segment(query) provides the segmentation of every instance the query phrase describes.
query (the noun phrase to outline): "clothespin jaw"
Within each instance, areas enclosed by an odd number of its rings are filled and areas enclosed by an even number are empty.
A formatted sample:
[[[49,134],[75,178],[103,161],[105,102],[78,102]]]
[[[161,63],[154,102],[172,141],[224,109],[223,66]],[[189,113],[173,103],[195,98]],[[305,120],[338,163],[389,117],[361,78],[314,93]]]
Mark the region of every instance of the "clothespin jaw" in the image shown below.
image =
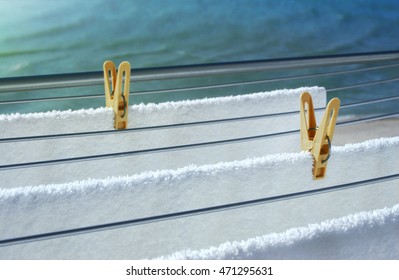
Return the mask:
[[[335,126],[338,115],[340,104],[340,100],[337,98],[333,98],[328,104],[323,115],[320,125],[317,128],[313,104],[311,96],[307,91],[300,96],[300,118],[301,150],[310,151],[313,157],[313,179],[321,179],[325,177],[328,160],[330,156],[331,144],[333,138]]]
[[[130,74],[131,68],[129,62],[125,61],[120,64],[117,72],[115,65],[112,61],[105,61],[103,65],[106,106],[107,107],[113,108],[114,114],[114,125],[115,129],[125,129],[128,124],[128,110],[130,87]]]

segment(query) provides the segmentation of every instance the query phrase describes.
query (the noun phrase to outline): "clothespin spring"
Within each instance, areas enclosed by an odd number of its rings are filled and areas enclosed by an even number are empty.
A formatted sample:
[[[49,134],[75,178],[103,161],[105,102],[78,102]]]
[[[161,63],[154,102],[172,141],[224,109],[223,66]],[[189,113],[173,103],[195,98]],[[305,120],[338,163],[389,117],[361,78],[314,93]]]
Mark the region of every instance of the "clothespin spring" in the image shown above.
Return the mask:
[[[124,117],[126,113],[127,104],[126,101],[124,94],[122,92],[121,96],[123,100],[123,109],[124,111],[122,115],[121,114],[121,118],[125,118]]]
[[[328,143],[328,153],[325,159],[324,159],[320,162],[323,163],[323,164],[328,161],[329,157],[330,159],[331,152],[330,154],[331,148],[331,143],[330,139],[328,135],[326,135],[326,139]]]
[[[321,161],[323,163],[327,162],[330,157],[331,153],[330,154],[331,148],[331,141],[328,135],[326,135],[326,139],[328,143],[328,153],[326,157],[326,158]],[[318,127],[312,127],[314,128],[309,128],[308,131],[317,131],[318,129]]]

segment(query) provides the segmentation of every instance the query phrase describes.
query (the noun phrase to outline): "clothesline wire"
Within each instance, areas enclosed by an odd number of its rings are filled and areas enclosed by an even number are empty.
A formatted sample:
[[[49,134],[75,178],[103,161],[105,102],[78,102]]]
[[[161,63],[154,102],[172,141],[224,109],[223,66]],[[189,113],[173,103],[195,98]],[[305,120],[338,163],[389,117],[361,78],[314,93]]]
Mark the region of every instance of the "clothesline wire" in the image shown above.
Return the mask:
[[[66,158],[30,162],[16,163],[12,164],[0,165],[0,171],[16,169],[29,168],[42,166],[46,166],[63,164],[81,162],[104,159],[123,157],[134,156],[140,155],[174,151],[206,147],[251,141],[294,134],[299,133],[301,130],[292,130],[267,134],[220,140],[205,142],[162,147],[138,150],[118,152],[112,153],[91,155],[85,156]],[[351,120],[337,123],[336,126],[347,125],[375,120],[379,120],[399,115],[399,112],[363,118],[355,120]]]
[[[387,51],[360,53],[349,53],[343,54],[277,58],[240,61],[233,61],[212,63],[141,68],[137,68],[131,69],[131,82],[141,82],[188,78],[193,78],[259,72],[300,69],[327,67],[358,64],[375,63],[394,62],[399,60],[399,51],[396,50],[392,51]],[[89,71],[91,72],[69,73],[65,73],[45,75],[0,78],[0,93],[49,89],[70,87],[102,85],[104,82],[103,71]]]
[[[391,64],[389,65],[365,68],[350,70],[321,73],[305,75],[293,76],[279,78],[265,79],[250,81],[238,82],[221,84],[215,85],[211,85],[191,87],[170,89],[159,90],[155,90],[143,91],[135,93],[136,95],[153,94],[173,92],[188,91],[199,90],[220,88],[238,86],[259,84],[266,83],[278,82],[292,80],[314,78],[326,76],[332,76],[346,74],[351,74],[359,72],[395,67],[399,66],[399,64]],[[398,80],[395,78],[393,79],[381,80],[380,79],[381,83],[385,83]],[[360,83],[359,86],[363,86],[363,83]],[[101,97],[104,95],[100,95]]]
[[[129,128],[122,130],[113,130],[91,131],[73,133],[55,134],[31,136],[4,138],[0,139],[0,143],[43,140],[58,139],[62,139],[76,137],[94,136],[120,133],[129,133],[143,131],[148,131],[165,129],[180,128],[203,125],[207,125],[251,120],[275,117],[279,117],[298,114],[300,111],[290,111],[286,112],[282,112],[270,114],[265,114],[230,118],[209,120],[184,123],[169,124],[163,125],[143,127]],[[389,97],[379,98],[363,101],[359,101],[346,104],[340,106],[341,109],[367,105],[399,99],[399,95]],[[321,111],[325,109],[325,107],[320,108],[316,108],[315,111]]]
[[[386,79],[374,81],[367,82],[351,85],[328,89],[328,92],[342,91],[361,87],[370,86],[386,83],[390,83],[392,82],[399,81],[399,77],[395,77],[397,78]]]
[[[91,233],[108,230],[112,230],[120,228],[136,226],[146,224],[178,219],[224,211],[259,205],[276,202],[294,199],[332,192],[339,191],[392,180],[397,180],[399,177],[399,173],[370,179],[353,182],[321,188],[286,194],[232,203],[189,210],[178,212],[163,214],[147,217],[116,222],[109,223],[52,232],[12,238],[0,240],[0,247],[16,245],[26,243],[42,241],[59,238]]]
[[[363,68],[358,69],[314,74],[294,76],[284,77],[280,78],[264,79],[252,81],[236,82],[213,85],[207,85],[191,87],[177,88],[172,89],[152,90],[145,91],[129,92],[133,99],[137,95],[156,94],[173,92],[177,92],[199,90],[212,89],[248,85],[285,81],[290,80],[314,78],[318,77],[339,75],[346,74],[350,74],[367,71],[390,68],[399,66],[399,64],[390,64],[387,65]],[[39,102],[86,99],[99,98],[104,98],[104,94],[93,94],[89,95],[70,96],[58,97],[51,97],[27,99],[0,101],[0,105],[9,104],[15,104]],[[389,79],[357,84],[348,86],[348,89],[352,88],[397,81],[399,78],[392,78],[394,79]],[[345,86],[337,89],[334,88],[328,91],[344,90]]]

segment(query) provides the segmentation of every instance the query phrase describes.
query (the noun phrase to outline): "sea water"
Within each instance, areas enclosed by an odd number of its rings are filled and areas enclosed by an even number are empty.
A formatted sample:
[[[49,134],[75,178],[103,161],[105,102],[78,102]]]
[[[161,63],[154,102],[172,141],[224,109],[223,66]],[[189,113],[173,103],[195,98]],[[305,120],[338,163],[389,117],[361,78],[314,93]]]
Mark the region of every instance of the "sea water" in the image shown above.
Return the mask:
[[[395,50],[399,48],[399,0],[364,0],[308,1],[286,0],[279,1],[259,0],[166,0],[98,1],[0,0],[0,78],[8,77],[91,71],[101,71],[103,61],[110,59],[117,64],[126,59],[136,68],[249,60]],[[156,102],[238,94],[284,88],[319,85],[328,89],[373,80],[389,79],[396,76],[397,68],[390,68],[383,71],[372,71],[360,74],[259,84],[245,87],[228,87],[217,90],[197,90],[132,96],[131,103]],[[132,92],[212,84],[222,82],[228,83],[237,81],[265,79],[283,76],[295,76],[332,70],[351,69],[342,68],[283,71],[201,79],[178,80],[163,82],[132,83]],[[0,113],[42,111],[57,109],[72,109],[104,106],[103,98],[96,99],[0,105]],[[329,93],[329,97],[338,96],[345,103],[396,95],[398,82],[369,87]],[[95,87],[0,94],[0,101],[9,100],[67,95],[98,94],[103,91],[102,86]],[[386,102],[378,105],[366,106],[350,112],[360,114],[372,110],[377,113],[394,111],[399,102]]]

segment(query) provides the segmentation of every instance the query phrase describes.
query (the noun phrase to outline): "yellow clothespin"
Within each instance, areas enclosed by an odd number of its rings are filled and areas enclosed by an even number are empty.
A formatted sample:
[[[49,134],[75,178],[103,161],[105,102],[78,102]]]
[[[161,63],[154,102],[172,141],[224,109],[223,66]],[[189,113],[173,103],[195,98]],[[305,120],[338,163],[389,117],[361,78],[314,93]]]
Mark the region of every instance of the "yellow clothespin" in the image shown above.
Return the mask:
[[[106,107],[113,108],[114,114],[114,125],[115,129],[125,129],[128,124],[128,110],[130,87],[130,72],[131,70],[129,62],[125,61],[120,64],[117,73],[115,65],[112,61],[105,61],[103,65],[104,77],[104,82],[106,103]]]
[[[313,179],[321,179],[325,177],[328,160],[330,156],[331,144],[333,138],[335,126],[338,115],[340,105],[340,101],[338,98],[334,98],[328,103],[320,124],[318,128],[316,125],[316,121],[312,99],[312,98],[309,92],[303,92],[300,98],[300,133],[301,149],[305,151],[310,151],[313,156]]]

